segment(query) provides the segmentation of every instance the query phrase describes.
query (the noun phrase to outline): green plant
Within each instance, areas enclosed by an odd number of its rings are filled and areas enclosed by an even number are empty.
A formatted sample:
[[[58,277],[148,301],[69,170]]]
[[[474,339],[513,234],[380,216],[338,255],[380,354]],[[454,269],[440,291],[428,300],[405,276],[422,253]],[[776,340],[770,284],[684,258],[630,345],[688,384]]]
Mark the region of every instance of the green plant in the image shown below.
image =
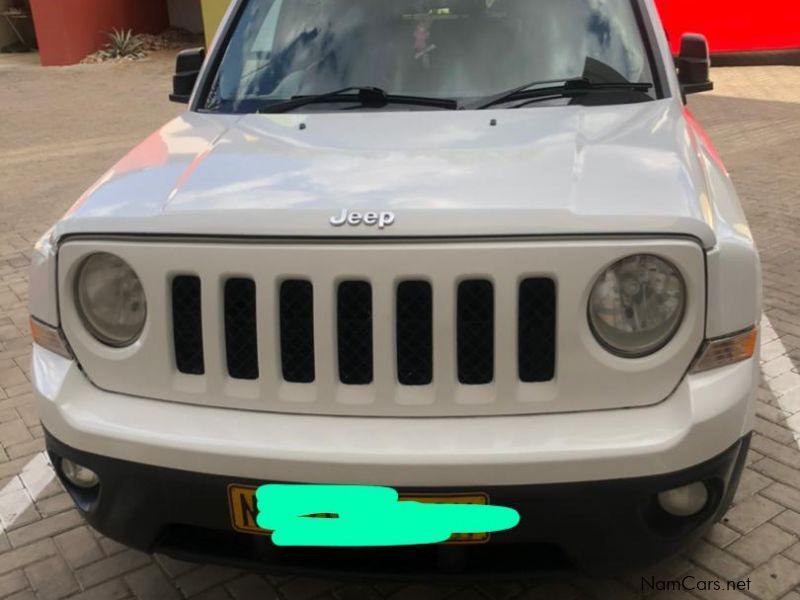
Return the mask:
[[[141,42],[136,35],[134,35],[132,30],[118,30],[115,28],[112,32],[108,34],[110,42],[106,46],[103,52],[106,57],[113,58],[132,56],[138,56],[142,54],[141,46]]]

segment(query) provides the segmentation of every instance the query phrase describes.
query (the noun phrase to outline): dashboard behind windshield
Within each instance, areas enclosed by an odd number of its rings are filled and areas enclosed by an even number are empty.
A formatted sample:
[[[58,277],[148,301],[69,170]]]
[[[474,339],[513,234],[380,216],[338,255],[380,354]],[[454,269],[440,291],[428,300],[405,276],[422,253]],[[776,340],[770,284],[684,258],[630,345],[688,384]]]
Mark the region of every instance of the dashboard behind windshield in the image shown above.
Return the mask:
[[[586,76],[587,64],[602,65],[604,75],[618,81],[643,82],[654,81],[646,45],[631,0],[245,0],[202,107],[219,112],[252,112],[273,102],[355,86],[374,86],[391,94],[455,99],[461,101],[476,100],[531,81],[546,81]]]

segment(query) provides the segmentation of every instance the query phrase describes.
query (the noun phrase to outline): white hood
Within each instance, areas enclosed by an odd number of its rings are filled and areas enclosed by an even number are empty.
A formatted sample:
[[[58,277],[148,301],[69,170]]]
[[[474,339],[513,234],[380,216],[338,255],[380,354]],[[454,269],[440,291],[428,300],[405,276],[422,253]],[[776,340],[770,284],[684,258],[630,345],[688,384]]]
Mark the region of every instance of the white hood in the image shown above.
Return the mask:
[[[700,239],[705,247],[713,247],[716,237],[700,199],[708,197],[702,167],[689,141],[692,134],[680,105],[671,99],[637,104],[591,107],[537,107],[515,110],[463,111],[359,112],[232,116],[186,113],[146,140],[106,174],[69,212],[56,229],[57,236],[75,233],[117,233],[232,236],[407,237],[604,234],[690,235]],[[346,208],[358,211],[393,211],[397,217],[391,227],[332,227],[328,220]]]

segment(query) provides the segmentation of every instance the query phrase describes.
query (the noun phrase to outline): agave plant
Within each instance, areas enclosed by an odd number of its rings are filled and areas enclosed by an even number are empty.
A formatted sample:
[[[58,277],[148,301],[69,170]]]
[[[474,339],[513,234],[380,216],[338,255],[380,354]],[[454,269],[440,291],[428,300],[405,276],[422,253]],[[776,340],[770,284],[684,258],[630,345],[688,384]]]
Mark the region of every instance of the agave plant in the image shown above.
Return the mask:
[[[137,56],[141,54],[141,42],[131,29],[125,30],[118,30],[115,28],[112,32],[108,34],[110,42],[106,46],[103,52],[108,58],[115,58],[131,56],[133,55]]]

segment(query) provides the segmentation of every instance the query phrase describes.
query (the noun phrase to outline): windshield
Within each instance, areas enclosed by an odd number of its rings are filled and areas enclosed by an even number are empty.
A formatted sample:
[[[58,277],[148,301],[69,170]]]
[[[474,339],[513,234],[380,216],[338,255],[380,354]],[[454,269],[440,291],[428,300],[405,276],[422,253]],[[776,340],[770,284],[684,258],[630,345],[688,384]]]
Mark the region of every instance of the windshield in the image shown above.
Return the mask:
[[[649,82],[653,80],[643,36],[631,0],[248,0],[242,10],[204,103],[206,109],[232,113],[251,112],[293,97],[328,93],[333,90],[361,86],[377,87],[389,94],[454,99],[465,103],[531,82],[591,77],[587,65],[599,66],[603,80]],[[303,110],[340,110],[344,106],[325,104],[303,106]],[[415,111],[420,107],[391,104],[383,109]]]

